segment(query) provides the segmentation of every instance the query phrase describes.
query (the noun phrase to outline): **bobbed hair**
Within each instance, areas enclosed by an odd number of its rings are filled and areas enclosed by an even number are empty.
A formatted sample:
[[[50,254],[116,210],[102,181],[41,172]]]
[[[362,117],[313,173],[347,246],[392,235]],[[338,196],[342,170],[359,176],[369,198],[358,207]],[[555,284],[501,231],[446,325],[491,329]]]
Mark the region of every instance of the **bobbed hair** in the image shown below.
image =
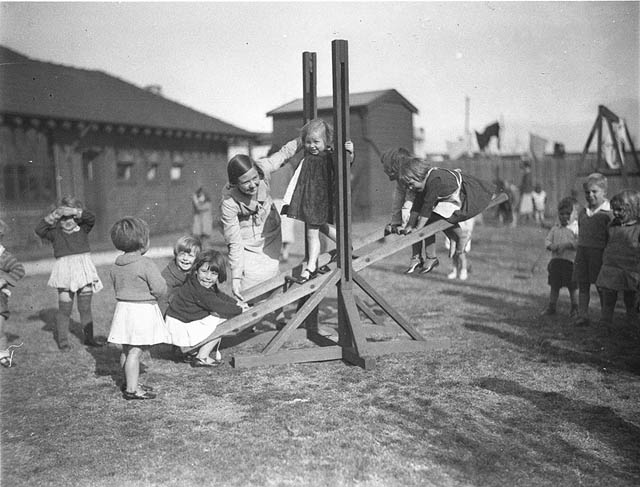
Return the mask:
[[[324,120],[319,118],[315,118],[306,123],[300,130],[300,133],[303,143],[307,136],[312,133],[322,133],[327,149],[333,145],[333,140],[334,134],[332,126]]]
[[[222,283],[226,281],[227,275],[226,269],[227,263],[224,254],[215,250],[209,249],[200,253],[196,259],[191,270],[191,274],[194,276],[203,265],[207,265],[209,269],[217,273],[218,275],[218,282]]]
[[[125,217],[115,222],[110,231],[111,240],[116,248],[124,252],[132,252],[146,248],[149,241],[149,227],[146,221],[140,218],[134,217]]]
[[[190,253],[194,249],[196,249],[196,254],[200,252],[202,248],[202,244],[199,238],[190,235],[186,235],[178,238],[174,246],[173,251],[175,257],[181,252],[185,252]]]
[[[249,156],[243,154],[239,154],[232,157],[229,161],[227,167],[228,182],[232,185],[237,185],[240,177],[254,167],[262,180],[264,176],[262,171]]]
[[[397,178],[399,173],[399,168],[401,163],[411,158],[411,153],[406,149],[401,147],[397,148],[389,149],[383,152],[381,156],[381,162],[385,170],[386,175],[394,175],[392,179]]]
[[[586,190],[588,189],[588,186],[593,184],[601,188],[606,193],[608,186],[608,182],[606,177],[600,173],[590,173],[583,184],[583,189]]]
[[[402,184],[406,185],[409,179],[422,180],[426,178],[428,172],[432,167],[428,160],[416,157],[411,155],[409,156],[401,156],[399,160],[398,173],[398,179]]]
[[[640,219],[640,191],[632,190],[627,189],[616,194],[612,197],[610,202],[611,206],[618,206],[624,209],[630,221],[632,221]]]
[[[577,202],[575,198],[569,196],[569,197],[562,198],[559,202],[557,208],[558,212],[565,211],[573,212],[573,211],[577,204]]]
[[[82,200],[80,200],[74,196],[70,195],[66,195],[61,199],[60,204],[60,206],[62,206],[74,208],[83,209],[83,205],[81,201]]]

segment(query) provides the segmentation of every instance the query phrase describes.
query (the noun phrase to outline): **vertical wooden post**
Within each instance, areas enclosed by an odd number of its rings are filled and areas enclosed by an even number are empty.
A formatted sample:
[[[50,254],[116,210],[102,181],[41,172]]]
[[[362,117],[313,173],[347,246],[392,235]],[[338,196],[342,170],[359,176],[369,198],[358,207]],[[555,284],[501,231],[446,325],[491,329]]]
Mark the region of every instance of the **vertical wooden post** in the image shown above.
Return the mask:
[[[367,342],[361,327],[359,312],[356,305],[354,295],[354,274],[352,266],[351,215],[351,176],[350,165],[345,156],[344,144],[349,138],[349,91],[348,68],[348,43],[344,40],[333,40],[332,45],[333,89],[334,124],[334,170],[335,176],[337,209],[336,218],[338,266],[341,270],[341,278],[338,284],[338,319],[339,345],[346,350],[353,348],[352,358],[364,359],[363,354],[367,348]],[[367,369],[367,359],[363,364]]]
[[[303,52],[302,62],[303,78],[303,125],[317,117],[317,75],[316,52]],[[304,321],[305,327],[308,332],[318,332],[318,308],[316,307]],[[309,225],[305,224],[304,228],[305,248],[305,262],[309,260],[309,252],[308,243],[306,237]],[[298,310],[304,305],[308,298],[304,298],[299,304]]]

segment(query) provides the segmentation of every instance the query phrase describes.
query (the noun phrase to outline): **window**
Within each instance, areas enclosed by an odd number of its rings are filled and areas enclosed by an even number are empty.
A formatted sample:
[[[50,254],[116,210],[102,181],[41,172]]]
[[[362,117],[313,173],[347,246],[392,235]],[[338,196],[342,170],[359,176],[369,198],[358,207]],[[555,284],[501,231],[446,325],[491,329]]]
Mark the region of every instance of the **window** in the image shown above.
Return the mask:
[[[171,181],[177,181],[181,179],[182,177],[182,167],[184,167],[180,164],[173,163],[170,170],[170,177]]]
[[[89,160],[83,160],[83,176],[86,181],[93,181],[94,179],[93,165],[93,161]]]
[[[156,163],[152,163],[154,164],[148,164],[147,166],[147,170],[146,177],[147,181],[152,181],[156,179],[157,178],[158,170],[158,166],[160,166]]]
[[[131,181],[132,177],[133,164],[126,162],[117,162],[117,170],[116,177],[118,181]]]
[[[9,164],[3,167],[4,191],[4,199],[7,201],[55,201],[55,176],[53,167],[45,164],[34,164],[31,160],[24,164]]]

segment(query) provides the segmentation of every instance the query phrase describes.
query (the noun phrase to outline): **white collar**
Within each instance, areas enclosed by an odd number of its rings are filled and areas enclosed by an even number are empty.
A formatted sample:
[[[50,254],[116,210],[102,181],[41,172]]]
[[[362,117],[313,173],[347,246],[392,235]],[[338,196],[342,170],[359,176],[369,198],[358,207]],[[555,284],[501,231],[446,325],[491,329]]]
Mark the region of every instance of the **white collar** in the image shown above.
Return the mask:
[[[592,210],[587,207],[586,210],[586,215],[590,217],[597,213],[601,211],[611,211],[610,206],[610,204],[609,200],[605,200],[600,206],[593,210]]]

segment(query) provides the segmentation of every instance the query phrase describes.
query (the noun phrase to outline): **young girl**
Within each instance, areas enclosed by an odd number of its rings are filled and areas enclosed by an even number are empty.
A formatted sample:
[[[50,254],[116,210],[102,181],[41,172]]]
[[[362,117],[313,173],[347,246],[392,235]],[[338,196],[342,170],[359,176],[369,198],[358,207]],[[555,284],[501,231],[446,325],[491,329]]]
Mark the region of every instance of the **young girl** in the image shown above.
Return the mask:
[[[601,315],[601,324],[607,326],[612,324],[618,293],[622,291],[628,321],[630,325],[638,325],[638,314],[636,306],[638,290],[640,286],[640,192],[632,190],[624,190],[613,197],[610,203],[614,218],[609,227],[609,238],[603,254],[602,265],[596,283],[601,295],[602,302]]]
[[[166,321],[170,337],[170,343],[182,347],[191,347],[198,344],[209,337],[215,330],[218,325],[227,319],[239,314],[244,310],[234,299],[219,290],[217,284],[225,282],[226,278],[226,260],[220,252],[213,250],[206,250],[198,256],[186,281],[178,290],[171,302],[167,311]],[[191,361],[192,367],[213,367],[220,364],[217,350],[221,339],[217,338],[202,345],[197,351]],[[211,359],[210,354],[216,348],[216,359]]]
[[[56,315],[56,326],[58,347],[65,352],[71,349],[69,341],[69,325],[74,299],[77,295],[77,306],[84,335],[84,345],[99,346],[104,344],[95,340],[91,305],[93,293],[100,291],[103,286],[91,257],[88,235],[95,223],[95,215],[85,208],[78,199],[72,196],[65,196],[58,207],[40,221],[34,231],[38,236],[51,242],[56,260],[52,270],[48,285],[58,290],[58,311]]]
[[[301,130],[301,136],[304,147],[304,158],[298,166],[287,188],[284,198],[283,214],[306,223],[306,235],[308,250],[308,261],[297,282],[303,283],[317,275],[317,264],[321,249],[320,231],[335,242],[337,237],[336,230],[332,224],[334,220],[334,204],[335,200],[333,174],[333,161],[331,144],[333,139],[333,131],[329,124],[321,119],[312,119]],[[346,141],[345,146],[348,162],[353,163],[353,145],[352,141]]]
[[[578,225],[576,220],[572,218],[577,203],[573,198],[569,197],[561,200],[558,205],[558,223],[549,232],[545,240],[546,249],[552,252],[550,261],[548,265],[548,283],[550,287],[549,304],[541,315],[546,316],[555,315],[560,289],[565,286],[569,292],[571,304],[570,318],[577,317],[577,286],[573,278],[573,270],[578,238]]]
[[[579,231],[573,278],[578,286],[578,315],[573,325],[584,326],[589,325],[588,313],[590,298],[590,292],[591,284],[595,284],[602,265],[602,256],[607,243],[609,226],[612,216],[609,202],[606,198],[607,184],[606,177],[598,173],[591,173],[583,184],[587,207],[582,209],[578,216],[578,223]]]
[[[196,258],[202,249],[201,241],[197,238],[192,236],[183,236],[178,238],[173,249],[174,257],[161,272],[161,273],[167,285],[167,292],[158,302],[161,310],[164,315],[172,298],[180,287],[184,284]]]
[[[111,277],[117,302],[108,339],[109,342],[122,345],[120,361],[124,374],[123,398],[127,400],[138,400],[153,399],[157,396],[151,392],[152,388],[139,384],[140,358],[143,351],[151,345],[168,342],[168,336],[165,323],[157,301],[166,291],[166,283],[160,272],[152,260],[144,256],[149,247],[149,226],[142,218],[126,217],[115,223],[111,229],[111,239],[115,247],[125,253],[116,258],[115,264],[111,271]]]
[[[454,265],[460,276],[467,276],[466,248],[471,235],[469,231],[460,227],[459,222],[467,220],[482,212],[494,196],[492,184],[462,173],[458,170],[451,170],[431,167],[427,161],[411,156],[405,156],[398,153],[399,180],[408,188],[417,193],[413,211],[417,213],[414,224],[410,224],[404,232],[408,233],[419,230],[429,223],[443,219],[455,225],[444,231],[445,235],[456,245],[452,245]],[[440,264],[435,251],[435,235],[425,238],[425,258],[422,273],[428,273]]]
[[[12,345],[8,346],[7,336],[5,332],[5,321],[9,319],[10,313],[8,303],[11,292],[10,288],[15,286],[20,279],[24,277],[25,273],[24,267],[11,253],[7,252],[4,246],[0,244],[0,364],[4,367],[9,368],[13,366],[13,357],[14,349],[22,345]],[[0,240],[2,240],[7,229],[7,225],[0,219]]]

